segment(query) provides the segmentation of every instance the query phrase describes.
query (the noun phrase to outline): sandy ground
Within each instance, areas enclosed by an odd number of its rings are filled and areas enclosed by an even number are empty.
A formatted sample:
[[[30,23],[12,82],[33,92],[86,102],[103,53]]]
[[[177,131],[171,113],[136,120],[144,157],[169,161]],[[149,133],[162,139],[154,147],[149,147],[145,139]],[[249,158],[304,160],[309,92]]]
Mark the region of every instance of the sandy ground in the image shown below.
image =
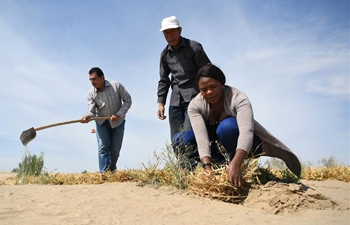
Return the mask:
[[[216,224],[252,224],[256,225],[265,224],[312,225],[333,224],[350,224],[349,204],[350,184],[338,181],[312,181],[302,180],[302,185],[274,183],[270,183],[250,190],[248,196],[243,203],[239,204],[228,203],[183,193],[164,187],[157,189],[150,187],[141,187],[134,183],[118,183],[95,185],[4,185],[5,180],[15,175],[9,172],[0,171],[0,224],[10,225],[15,224],[25,225],[56,224],[146,224],[158,225],[201,224],[205,225]]]

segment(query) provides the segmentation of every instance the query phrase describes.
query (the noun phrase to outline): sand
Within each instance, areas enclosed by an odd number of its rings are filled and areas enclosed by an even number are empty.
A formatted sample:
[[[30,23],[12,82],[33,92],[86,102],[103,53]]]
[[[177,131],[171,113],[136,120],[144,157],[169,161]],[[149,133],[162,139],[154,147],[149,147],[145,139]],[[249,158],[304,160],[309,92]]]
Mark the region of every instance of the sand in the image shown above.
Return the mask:
[[[141,187],[134,183],[113,183],[94,185],[4,185],[6,179],[13,177],[13,173],[0,170],[0,224],[38,225],[43,224],[148,224],[156,225],[187,224],[209,225],[214,224],[252,224],[256,225],[265,224],[285,224],[292,225],[315,224],[319,225],[326,224],[350,224],[349,198],[350,184],[343,182],[330,180],[324,181],[314,181],[302,180],[302,185],[277,183],[272,182],[250,189],[246,199],[241,204],[228,203],[197,196],[166,187],[156,189],[148,186]]]

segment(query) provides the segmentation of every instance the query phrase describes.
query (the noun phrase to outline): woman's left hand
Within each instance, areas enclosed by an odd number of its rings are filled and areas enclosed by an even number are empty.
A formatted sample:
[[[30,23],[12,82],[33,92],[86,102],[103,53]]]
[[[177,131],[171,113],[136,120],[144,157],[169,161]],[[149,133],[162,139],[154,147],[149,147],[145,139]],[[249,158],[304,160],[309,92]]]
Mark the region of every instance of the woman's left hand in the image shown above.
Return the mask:
[[[228,167],[228,178],[231,183],[236,187],[239,188],[243,187],[244,184],[241,171],[241,166],[243,162],[247,155],[246,151],[239,149],[237,149],[234,157],[230,163]]]

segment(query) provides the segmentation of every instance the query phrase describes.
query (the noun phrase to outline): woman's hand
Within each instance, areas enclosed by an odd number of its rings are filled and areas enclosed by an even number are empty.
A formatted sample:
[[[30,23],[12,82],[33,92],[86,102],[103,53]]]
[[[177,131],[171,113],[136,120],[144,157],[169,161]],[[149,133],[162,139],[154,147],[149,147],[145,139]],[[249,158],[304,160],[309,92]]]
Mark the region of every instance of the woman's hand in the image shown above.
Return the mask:
[[[247,155],[247,152],[241,149],[237,149],[234,157],[231,161],[228,167],[228,171],[227,169],[229,181],[236,187],[239,188],[243,187],[244,182],[243,181],[241,170],[241,166],[243,162]]]
[[[203,167],[205,171],[205,173],[210,174],[212,173],[213,169],[212,170],[211,158],[207,156],[205,157],[203,157],[202,160]]]

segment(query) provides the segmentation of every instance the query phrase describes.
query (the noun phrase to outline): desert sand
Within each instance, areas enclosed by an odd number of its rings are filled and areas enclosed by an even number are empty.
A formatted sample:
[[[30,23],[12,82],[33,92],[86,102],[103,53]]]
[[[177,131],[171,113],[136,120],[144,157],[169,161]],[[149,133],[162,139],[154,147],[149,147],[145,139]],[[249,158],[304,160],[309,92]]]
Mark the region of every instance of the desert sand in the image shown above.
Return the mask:
[[[108,183],[97,185],[17,185],[3,184],[15,174],[0,170],[0,224],[10,225],[15,224],[25,225],[56,224],[62,224],[66,225],[75,224],[148,224],[156,225],[187,224],[207,225],[212,224],[252,224],[256,225],[265,224],[312,225],[333,224],[350,224],[349,203],[350,187],[349,183],[331,180],[323,181],[316,181],[302,180],[302,185],[277,183],[271,182],[265,185],[250,189],[246,199],[240,203],[229,203],[198,196],[166,187],[157,188],[146,186],[142,187],[135,183]]]

